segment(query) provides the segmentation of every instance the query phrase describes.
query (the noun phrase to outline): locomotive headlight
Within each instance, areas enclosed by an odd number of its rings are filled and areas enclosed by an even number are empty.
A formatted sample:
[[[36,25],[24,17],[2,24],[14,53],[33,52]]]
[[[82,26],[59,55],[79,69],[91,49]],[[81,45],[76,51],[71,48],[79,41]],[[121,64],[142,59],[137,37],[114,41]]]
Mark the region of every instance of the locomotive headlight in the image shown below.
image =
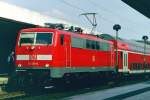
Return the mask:
[[[19,64],[18,63],[18,67],[21,67],[23,65]]]
[[[35,46],[31,46],[31,50],[34,50],[35,48]]]
[[[49,67],[49,64],[45,64],[45,67]]]

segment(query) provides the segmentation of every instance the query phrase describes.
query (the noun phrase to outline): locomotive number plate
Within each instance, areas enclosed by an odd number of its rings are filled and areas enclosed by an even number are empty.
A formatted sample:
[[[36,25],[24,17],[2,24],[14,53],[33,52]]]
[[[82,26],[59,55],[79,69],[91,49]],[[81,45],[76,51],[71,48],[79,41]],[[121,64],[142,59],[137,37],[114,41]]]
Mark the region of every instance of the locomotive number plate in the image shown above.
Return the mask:
[[[37,60],[37,55],[30,55],[29,58],[29,60]]]

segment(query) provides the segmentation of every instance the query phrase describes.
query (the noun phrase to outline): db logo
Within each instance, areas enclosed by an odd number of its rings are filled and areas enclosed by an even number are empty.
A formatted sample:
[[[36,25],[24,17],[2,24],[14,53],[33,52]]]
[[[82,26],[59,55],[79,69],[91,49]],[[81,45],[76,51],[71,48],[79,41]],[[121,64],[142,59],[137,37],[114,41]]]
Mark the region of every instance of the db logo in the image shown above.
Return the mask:
[[[37,55],[30,55],[29,59],[32,60],[36,60],[37,59]]]

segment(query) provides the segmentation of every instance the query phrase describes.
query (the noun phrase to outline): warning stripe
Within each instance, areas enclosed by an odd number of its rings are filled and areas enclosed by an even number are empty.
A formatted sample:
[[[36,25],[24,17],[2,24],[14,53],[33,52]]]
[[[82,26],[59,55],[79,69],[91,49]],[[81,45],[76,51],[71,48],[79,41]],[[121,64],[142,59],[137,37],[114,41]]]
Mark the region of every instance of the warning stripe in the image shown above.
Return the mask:
[[[16,60],[52,60],[52,55],[16,55]],[[35,56],[36,56],[36,57],[35,58]],[[32,58],[34,59],[31,59]]]

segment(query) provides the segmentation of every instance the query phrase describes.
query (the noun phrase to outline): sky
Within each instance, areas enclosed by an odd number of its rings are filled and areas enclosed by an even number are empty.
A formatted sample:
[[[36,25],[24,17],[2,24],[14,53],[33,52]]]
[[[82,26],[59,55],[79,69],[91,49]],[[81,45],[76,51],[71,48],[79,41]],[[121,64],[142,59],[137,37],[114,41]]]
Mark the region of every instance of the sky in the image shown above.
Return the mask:
[[[149,29],[150,23],[150,19],[149,19],[129,6],[121,1],[122,0],[0,0],[20,7],[21,7],[29,9],[40,13],[44,15],[44,14],[50,16],[65,20],[82,26],[91,29],[92,27],[90,23],[89,23],[85,17],[80,15],[80,14],[88,12],[97,13],[96,17],[98,25],[97,26],[96,31],[103,33],[114,35],[115,35],[115,31],[113,29],[113,25],[115,24],[119,24],[121,25],[121,29],[119,32],[119,36],[122,38],[135,40],[139,39],[138,40],[142,39],[142,35],[146,35],[150,37],[150,27]]]

